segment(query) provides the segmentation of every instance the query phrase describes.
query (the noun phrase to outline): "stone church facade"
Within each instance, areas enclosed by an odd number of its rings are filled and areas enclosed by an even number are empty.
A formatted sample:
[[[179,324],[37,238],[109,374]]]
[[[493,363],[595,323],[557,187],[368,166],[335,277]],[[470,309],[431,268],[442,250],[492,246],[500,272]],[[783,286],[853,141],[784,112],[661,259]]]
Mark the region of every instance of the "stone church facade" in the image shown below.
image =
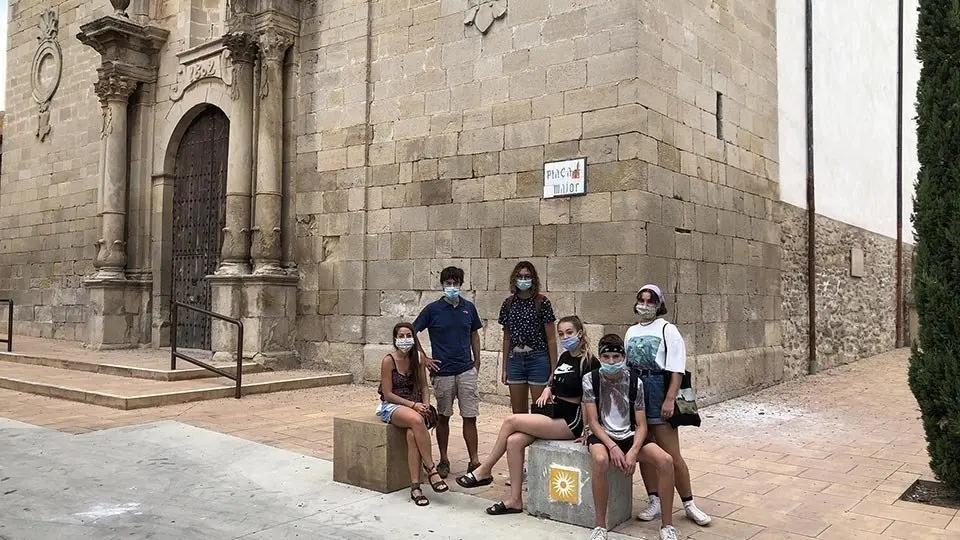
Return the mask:
[[[534,261],[558,315],[579,314],[594,335],[623,331],[632,321],[633,293],[644,282],[660,283],[667,292],[671,316],[685,336],[701,393],[711,400],[783,380],[784,367],[777,143],[777,62],[774,0],[727,2],[604,0],[132,0],[14,0],[11,5],[7,106],[0,202],[0,291],[15,298],[18,333],[82,341],[97,349],[169,345],[171,299],[244,320],[245,354],[270,365],[346,369],[360,379],[374,379],[393,326],[439,295],[439,270],[450,264],[466,269],[465,293],[475,300],[484,321],[482,391],[492,397],[506,392],[498,382],[501,329],[495,321],[515,262]],[[543,198],[544,163],[584,157],[587,161],[585,196]],[[181,315],[178,345],[231,353],[232,327]]]

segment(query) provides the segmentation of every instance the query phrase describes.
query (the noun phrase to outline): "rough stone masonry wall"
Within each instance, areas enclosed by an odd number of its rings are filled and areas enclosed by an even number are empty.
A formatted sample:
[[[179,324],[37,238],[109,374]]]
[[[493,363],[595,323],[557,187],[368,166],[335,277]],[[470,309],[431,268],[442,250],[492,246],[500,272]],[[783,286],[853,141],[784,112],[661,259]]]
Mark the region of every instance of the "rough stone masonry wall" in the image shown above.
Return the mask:
[[[81,282],[93,269],[92,263],[96,252],[96,208],[100,131],[100,108],[93,90],[99,56],[75,38],[80,25],[108,12],[109,3],[71,0],[18,0],[10,3],[5,126],[0,195],[0,297],[11,297],[15,303],[15,333],[64,339],[81,339],[83,335],[83,310],[88,298]],[[59,33],[57,40],[62,51],[62,78],[49,108],[51,131],[43,143],[37,138],[38,108],[32,96],[31,69],[38,44],[42,12],[52,8],[59,14]],[[48,64],[41,70],[45,81],[54,76],[56,65]]]
[[[463,25],[464,2],[420,0],[346,0],[305,8],[298,123],[297,256],[303,275],[299,305],[299,348],[305,361],[352,371],[359,378],[376,379],[379,360],[397,320],[412,320],[420,307],[438,296],[438,270],[451,263],[466,268],[468,295],[475,298],[484,321],[482,391],[488,395],[506,392],[498,380],[501,329],[495,321],[511,268],[520,258],[534,261],[558,315],[579,314],[595,332],[622,332],[633,320],[631,309],[635,288],[647,280],[665,285],[673,317],[686,337],[702,394],[709,400],[780,380],[779,237],[773,202],[777,196],[775,2],[754,0],[735,10],[691,1],[656,3],[615,0],[510,2],[506,18],[495,22],[486,35]],[[543,161],[587,156],[588,196],[541,201]],[[724,142],[717,137],[717,90],[724,94]]]
[[[817,370],[827,369],[887,351],[895,347],[896,279],[896,240],[818,215],[816,221]],[[788,380],[808,373],[807,211],[783,202],[781,206],[782,272],[784,376]],[[904,244],[904,287],[906,296],[912,288],[912,246]],[[864,257],[862,277],[852,277],[851,272],[851,252],[854,248],[863,250]]]

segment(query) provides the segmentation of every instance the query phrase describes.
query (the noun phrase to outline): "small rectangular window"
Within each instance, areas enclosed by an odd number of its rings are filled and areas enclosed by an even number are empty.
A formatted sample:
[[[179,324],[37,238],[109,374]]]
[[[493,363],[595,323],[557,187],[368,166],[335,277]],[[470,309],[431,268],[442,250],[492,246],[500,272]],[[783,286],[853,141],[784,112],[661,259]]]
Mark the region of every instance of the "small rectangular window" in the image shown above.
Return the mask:
[[[722,141],[724,140],[723,125],[723,94],[719,90],[716,94],[716,135],[718,139]]]

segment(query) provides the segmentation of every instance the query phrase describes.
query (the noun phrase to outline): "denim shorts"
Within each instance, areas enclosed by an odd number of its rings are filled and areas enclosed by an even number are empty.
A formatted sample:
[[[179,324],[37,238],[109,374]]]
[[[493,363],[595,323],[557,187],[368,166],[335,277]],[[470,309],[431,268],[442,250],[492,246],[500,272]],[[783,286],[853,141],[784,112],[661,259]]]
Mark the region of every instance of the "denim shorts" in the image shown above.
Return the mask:
[[[551,369],[549,355],[546,350],[521,352],[510,351],[507,372],[507,384],[527,384],[537,386],[545,386],[550,379]]]
[[[643,386],[645,411],[648,425],[659,425],[668,423],[661,418],[661,412],[666,394],[666,373],[662,371],[648,375],[640,376]]]
[[[376,410],[376,413],[383,423],[389,424],[391,422],[392,416],[395,411],[400,408],[400,405],[389,403],[382,400]]]

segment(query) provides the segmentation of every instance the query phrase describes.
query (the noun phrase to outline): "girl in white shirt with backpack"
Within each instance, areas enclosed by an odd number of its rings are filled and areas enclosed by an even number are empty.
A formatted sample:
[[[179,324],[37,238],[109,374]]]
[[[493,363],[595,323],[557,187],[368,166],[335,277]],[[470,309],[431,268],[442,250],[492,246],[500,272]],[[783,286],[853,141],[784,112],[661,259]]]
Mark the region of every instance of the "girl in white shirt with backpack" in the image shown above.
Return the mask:
[[[686,516],[700,526],[710,524],[711,518],[696,506],[693,499],[689,470],[681,455],[678,430],[668,422],[675,412],[675,402],[686,368],[685,343],[676,326],[663,319],[667,312],[664,295],[658,286],[650,284],[640,288],[637,293],[634,311],[639,316],[639,323],[630,327],[624,337],[628,366],[639,374],[643,385],[646,416],[650,438],[671,455],[674,465],[676,489],[683,502]],[[662,512],[657,485],[657,474],[655,468],[641,465],[641,472],[649,497],[649,505],[636,516],[642,521],[651,521],[658,518]]]

